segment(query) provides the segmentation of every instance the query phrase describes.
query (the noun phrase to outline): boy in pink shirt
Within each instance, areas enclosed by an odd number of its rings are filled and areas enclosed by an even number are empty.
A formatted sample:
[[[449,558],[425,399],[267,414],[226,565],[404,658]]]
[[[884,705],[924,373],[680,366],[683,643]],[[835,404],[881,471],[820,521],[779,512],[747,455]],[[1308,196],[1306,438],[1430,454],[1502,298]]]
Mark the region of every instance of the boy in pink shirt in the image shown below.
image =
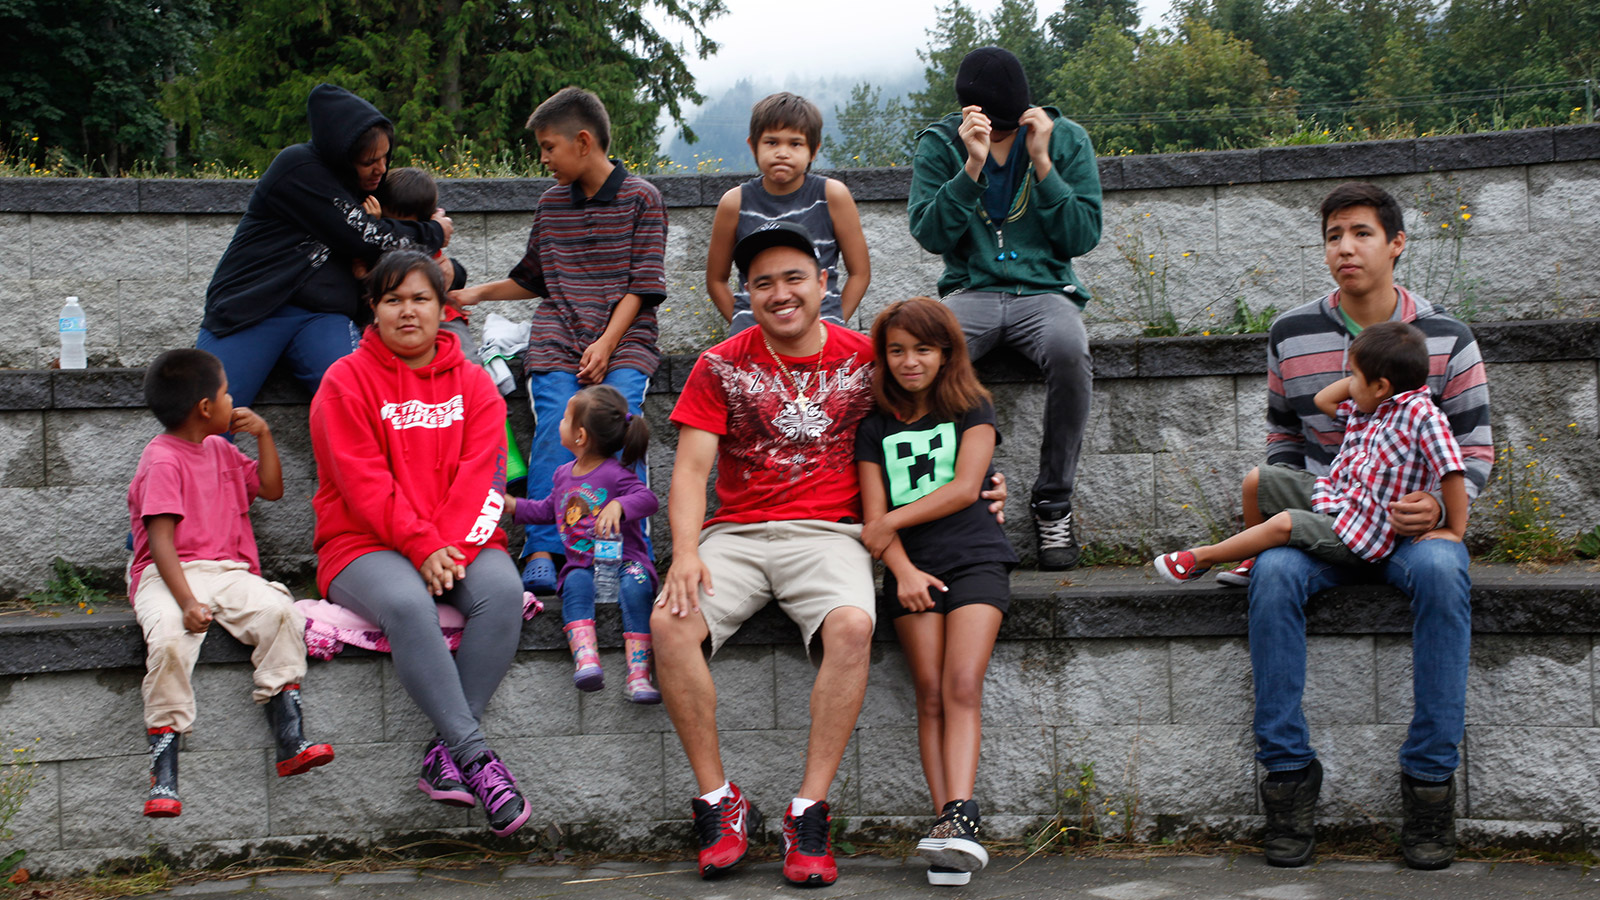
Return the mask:
[[[151,753],[151,789],[143,810],[147,817],[174,817],[182,812],[177,790],[178,737],[192,730],[196,703],[189,678],[210,623],[215,620],[242,642],[253,646],[255,701],[264,705],[277,747],[278,775],[295,775],[331,761],[335,753],[329,744],[312,744],[303,738],[298,685],[306,671],[303,619],[283,585],[263,579],[247,508],[257,495],[274,501],[283,495],[282,471],[272,436],[264,420],[248,408],[234,408],[220,360],[203,350],[184,349],[165,352],[148,369],[144,385],[147,404],[166,429],[145,447],[127,495],[135,550],[128,591],[147,645],[147,674],[141,687]],[[261,462],[251,460],[221,435],[238,430],[256,437]]]

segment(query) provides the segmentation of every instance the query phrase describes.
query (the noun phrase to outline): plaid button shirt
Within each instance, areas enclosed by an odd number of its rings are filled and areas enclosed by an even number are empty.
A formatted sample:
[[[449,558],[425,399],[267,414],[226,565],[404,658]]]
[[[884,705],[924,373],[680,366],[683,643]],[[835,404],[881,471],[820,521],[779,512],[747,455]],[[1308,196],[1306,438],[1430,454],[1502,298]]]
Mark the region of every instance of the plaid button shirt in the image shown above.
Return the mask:
[[[1361,413],[1350,398],[1339,404],[1338,418],[1346,421],[1343,440],[1326,476],[1318,477],[1313,493],[1312,511],[1334,516],[1334,530],[1354,553],[1371,562],[1380,561],[1392,552],[1396,538],[1388,518],[1388,504],[1412,492],[1437,489],[1445,473],[1465,471],[1466,465],[1446,418],[1433,403],[1427,385],[1386,399],[1370,414]]]

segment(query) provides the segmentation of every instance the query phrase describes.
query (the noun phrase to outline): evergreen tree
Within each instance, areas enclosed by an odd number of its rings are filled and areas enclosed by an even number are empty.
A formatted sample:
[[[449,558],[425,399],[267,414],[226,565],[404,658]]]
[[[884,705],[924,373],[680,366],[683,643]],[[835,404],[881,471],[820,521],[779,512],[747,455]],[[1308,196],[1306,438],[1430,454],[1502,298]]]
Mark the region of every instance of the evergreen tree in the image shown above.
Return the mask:
[[[8,0],[0,5],[0,54],[6,61],[0,75],[0,141],[27,143],[26,156],[34,146],[51,148],[91,173],[115,174],[136,159],[154,160],[163,156],[169,138],[168,125],[158,107],[164,81],[188,66],[205,33],[210,12],[205,0]]]
[[[1048,40],[1047,31],[1041,27],[1037,8],[1032,0],[1003,0],[990,19],[991,43],[1009,51],[1017,57],[1029,84],[1034,105],[1043,105],[1049,102],[1047,87],[1051,75],[1061,62],[1061,54]]]
[[[701,27],[724,10],[721,0],[570,0],[561,4],[511,0],[428,2],[424,0],[355,0],[342,4],[308,4],[300,0],[227,0],[223,28],[197,73],[182,87],[190,99],[172,106],[192,113],[187,120],[201,153],[263,165],[285,145],[305,139],[304,101],[313,85],[328,80],[371,100],[396,123],[397,157],[437,161],[458,143],[481,155],[529,153],[534,143],[522,127],[535,105],[569,83],[595,91],[606,104],[612,120],[612,154],[640,163],[656,156],[656,116],[664,108],[680,124],[682,104],[700,102],[684,50],[663,37],[644,14],[649,6],[691,30],[693,53],[704,58],[716,49]]]
[[[1066,0],[1061,9],[1050,16],[1046,24],[1053,48],[1060,54],[1076,53],[1088,43],[1095,28],[1105,16],[1109,15],[1113,24],[1129,39],[1135,39],[1140,20],[1137,0]]]
[[[1359,95],[1372,54],[1356,20],[1346,14],[1339,0],[1302,0],[1296,6],[1275,17],[1272,39],[1259,46],[1272,71],[1281,77],[1285,86],[1298,94],[1302,116],[1315,118],[1330,126],[1343,120],[1345,106]]]
[[[958,109],[954,85],[960,61],[972,50],[990,43],[992,33],[989,23],[979,18],[972,8],[961,0],[951,0],[949,5],[938,9],[935,27],[928,31],[930,39],[928,48],[918,51],[918,57],[924,63],[925,89],[910,95],[909,105],[914,115],[923,120],[932,121]]]
[[[898,96],[882,101],[882,89],[864,81],[853,86],[849,102],[844,107],[834,106],[834,120],[839,137],[825,136],[821,145],[830,166],[840,168],[905,165],[911,160],[911,142],[915,129],[920,127]]]
[[[1136,46],[1109,17],[1103,17],[1082,52],[1068,58],[1054,77],[1065,112],[1085,126],[1101,154],[1123,152],[1166,152],[1254,145],[1275,128],[1282,127],[1289,114],[1266,115],[1259,111],[1285,104],[1290,98],[1276,91],[1264,61],[1252,52],[1248,44],[1197,19],[1188,20],[1179,31],[1151,29]]]
[[[1423,44],[1402,28],[1396,28],[1384,41],[1382,53],[1373,63],[1366,74],[1362,104],[1356,108],[1358,120],[1369,129],[1403,123],[1432,122],[1435,108],[1426,99],[1434,90],[1430,69],[1425,62]]]
[[[1110,155],[1141,148],[1141,141],[1136,123],[1116,120],[1124,111],[1133,109],[1125,104],[1139,45],[1113,15],[1105,13],[1090,31],[1087,39],[1076,52],[1067,54],[1062,64],[1050,79],[1050,87],[1056,102],[1065,115],[1084,124],[1100,155]]]

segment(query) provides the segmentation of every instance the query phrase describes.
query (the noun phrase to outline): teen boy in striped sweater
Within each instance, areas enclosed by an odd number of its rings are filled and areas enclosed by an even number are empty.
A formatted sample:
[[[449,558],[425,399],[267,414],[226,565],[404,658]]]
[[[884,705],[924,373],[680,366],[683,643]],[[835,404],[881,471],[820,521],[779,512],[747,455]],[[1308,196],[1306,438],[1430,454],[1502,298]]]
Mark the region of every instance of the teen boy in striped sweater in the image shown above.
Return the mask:
[[[1269,774],[1259,787],[1267,819],[1265,854],[1270,865],[1299,867],[1310,860],[1314,844],[1314,813],[1322,777],[1301,707],[1306,667],[1305,604],[1311,595],[1338,584],[1384,580],[1408,594],[1415,617],[1413,637],[1414,716],[1399,755],[1403,811],[1402,851],[1408,866],[1431,869],[1447,867],[1455,855],[1454,778],[1462,738],[1470,635],[1470,585],[1466,547],[1454,541],[1414,539],[1439,525],[1444,510],[1439,495],[1416,491],[1389,505],[1389,521],[1401,540],[1384,563],[1357,568],[1328,564],[1292,547],[1275,547],[1258,556],[1249,581],[1249,637],[1254,681],[1257,758]],[[1348,183],[1329,193],[1321,208],[1325,261],[1338,288],[1327,296],[1284,313],[1272,326],[1268,347],[1268,462],[1325,474],[1342,441],[1342,429],[1313,402],[1318,391],[1349,373],[1347,350],[1354,335],[1375,322],[1408,321],[1426,334],[1431,366],[1427,384],[1452,427],[1465,463],[1468,499],[1483,490],[1493,459],[1488,391],[1479,348],[1469,328],[1393,282],[1393,268],[1406,243],[1400,209],[1393,197],[1370,183]]]
[[[541,160],[558,183],[540,196],[524,257],[506,278],[451,293],[451,299],[462,308],[487,300],[542,299],[534,313],[525,362],[530,400],[536,421],[527,467],[528,497],[537,500],[547,495],[555,469],[573,458],[560,442],[559,428],[569,400],[584,386],[602,383],[617,388],[627,401],[630,415],[639,415],[650,377],[659,365],[657,306],[665,299],[664,259],[668,220],[659,190],[609,157],[610,120],[602,101],[592,92],[568,86],[541,103],[527,123],[541,147]],[[526,525],[524,585],[528,591],[554,591],[563,543],[554,524]],[[641,460],[636,473],[648,484],[646,466]]]

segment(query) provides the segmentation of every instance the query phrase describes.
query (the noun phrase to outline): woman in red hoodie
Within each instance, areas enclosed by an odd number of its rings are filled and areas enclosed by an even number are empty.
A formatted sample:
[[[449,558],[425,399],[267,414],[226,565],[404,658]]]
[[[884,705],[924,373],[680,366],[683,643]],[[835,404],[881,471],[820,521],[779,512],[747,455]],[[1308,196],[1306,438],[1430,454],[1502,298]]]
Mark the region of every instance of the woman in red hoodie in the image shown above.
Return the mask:
[[[445,288],[440,270],[426,254],[408,250],[386,253],[367,278],[366,289],[374,317],[355,352],[331,365],[311,405],[311,431],[320,482],[314,501],[320,588],[330,600],[379,625],[388,638],[397,675],[414,702],[433,721],[439,736],[424,759],[419,788],[435,800],[465,807],[481,801],[493,832],[503,836],[524,825],[532,810],[503,764],[490,751],[479,724],[486,705],[511,664],[520,636],[522,588],[500,522],[506,462],[504,436],[505,404],[486,372],[466,362],[455,335],[439,329]],[[453,660],[439,628],[436,602],[454,604],[467,618],[458,652]]]

